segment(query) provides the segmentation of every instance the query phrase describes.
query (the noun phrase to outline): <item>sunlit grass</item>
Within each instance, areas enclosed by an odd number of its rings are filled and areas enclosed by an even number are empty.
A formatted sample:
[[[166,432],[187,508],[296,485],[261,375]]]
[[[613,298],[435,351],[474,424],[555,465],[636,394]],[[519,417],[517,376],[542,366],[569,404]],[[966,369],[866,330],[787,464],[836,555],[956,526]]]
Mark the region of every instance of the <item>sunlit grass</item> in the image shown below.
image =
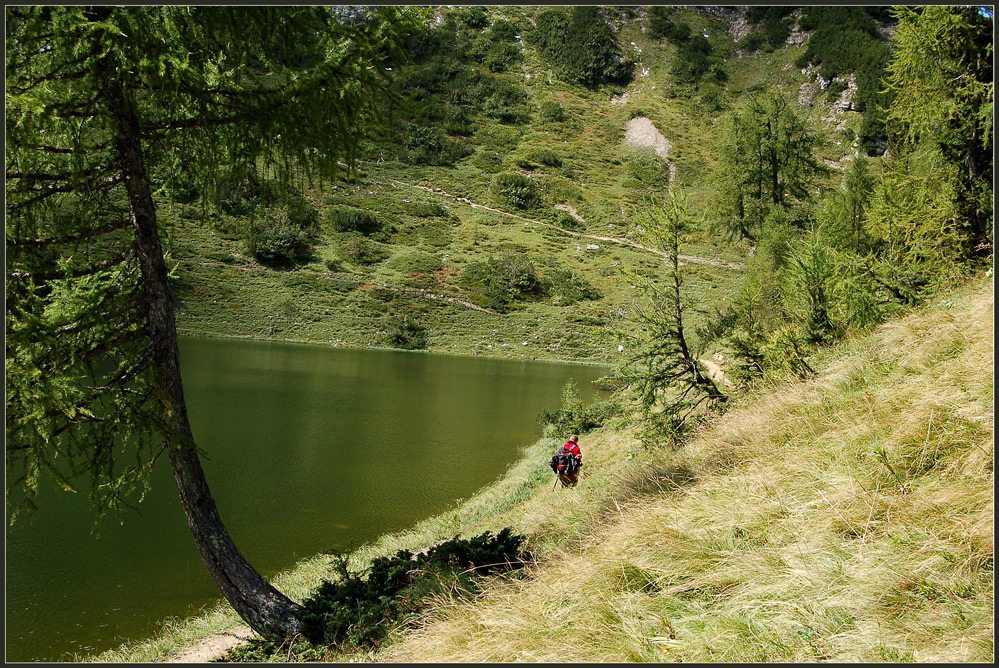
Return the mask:
[[[991,287],[955,299],[953,309],[928,309],[830,352],[818,377],[748,402],[728,413],[682,452],[663,455],[658,466],[685,467],[697,482],[631,498],[618,513],[606,513],[583,542],[552,549],[527,581],[499,583],[477,605],[461,605],[384,651],[386,660],[455,661],[864,661],[990,661],[992,622],[992,376]],[[901,485],[874,450],[880,448],[903,481]]]

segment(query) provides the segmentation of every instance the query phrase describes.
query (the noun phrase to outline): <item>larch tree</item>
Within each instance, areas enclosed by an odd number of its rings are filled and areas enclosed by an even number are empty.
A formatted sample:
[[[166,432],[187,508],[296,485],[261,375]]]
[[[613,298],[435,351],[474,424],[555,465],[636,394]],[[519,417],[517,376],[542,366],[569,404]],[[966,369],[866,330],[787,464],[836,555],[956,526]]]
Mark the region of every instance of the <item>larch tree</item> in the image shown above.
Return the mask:
[[[973,6],[929,6],[918,8],[899,7],[892,10],[898,21],[887,84],[896,95],[888,111],[887,122],[893,150],[908,153],[925,143],[936,147],[954,172],[954,191],[952,197],[959,217],[966,256],[989,257],[992,251],[993,199],[993,117],[994,91],[993,70],[994,30],[992,14]]]
[[[297,632],[296,604],[266,581],[241,555],[221,520],[204,474],[185,404],[168,267],[153,192],[155,164],[182,164],[209,191],[219,168],[248,164],[265,155],[286,178],[303,163],[313,175],[332,176],[340,159],[351,165],[363,125],[391,96],[387,68],[396,52],[403,13],[388,7],[363,10],[318,7],[20,6],[6,8],[6,435],[8,529],[20,512],[30,509],[45,474],[67,489],[89,482],[90,500],[100,515],[126,506],[147,489],[150,470],[160,458],[169,459],[189,526],[211,576],[236,612],[260,635],[278,639]]]
[[[725,143],[726,164],[735,183],[729,189],[736,200],[734,207],[736,217],[728,224],[734,235],[757,241],[769,212],[775,208],[787,208],[794,202],[809,198],[816,177],[829,171],[814,155],[821,141],[811,126],[805,113],[785,94],[779,91],[770,91],[760,96],[751,95],[744,109],[734,113]]]
[[[643,416],[643,440],[653,444],[664,438],[670,445],[679,445],[690,426],[687,420],[703,402],[713,406],[728,400],[704,371],[699,352],[688,339],[685,314],[686,304],[683,294],[683,274],[680,261],[681,247],[690,229],[689,213],[681,195],[670,191],[663,199],[647,204],[641,237],[644,242],[664,255],[666,267],[662,274],[631,276],[635,283],[643,287],[643,302],[638,305],[636,317],[642,326],[642,334],[637,337],[635,351],[619,370],[620,377],[637,392]]]

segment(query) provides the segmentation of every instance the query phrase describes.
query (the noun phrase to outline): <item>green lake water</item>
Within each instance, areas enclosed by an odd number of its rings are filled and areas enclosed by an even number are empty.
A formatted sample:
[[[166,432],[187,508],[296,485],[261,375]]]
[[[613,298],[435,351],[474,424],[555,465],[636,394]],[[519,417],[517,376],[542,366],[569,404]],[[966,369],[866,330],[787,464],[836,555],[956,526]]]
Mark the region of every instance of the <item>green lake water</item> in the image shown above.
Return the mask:
[[[243,553],[267,578],[314,554],[357,547],[437,513],[496,479],[518,456],[520,448],[538,438],[537,413],[558,408],[563,383],[574,378],[585,402],[596,397],[590,382],[608,371],[595,366],[428,355],[417,353],[331,349],[314,346],[227,340],[183,339],[181,359],[190,418],[198,444],[210,454],[202,462],[222,518]],[[111,517],[95,537],[85,496],[43,487],[32,522],[19,521],[6,540],[6,661],[70,661],[71,653],[90,654],[154,633],[164,619],[189,615],[219,599],[189,532],[166,460],[155,473],[152,493],[121,523]]]

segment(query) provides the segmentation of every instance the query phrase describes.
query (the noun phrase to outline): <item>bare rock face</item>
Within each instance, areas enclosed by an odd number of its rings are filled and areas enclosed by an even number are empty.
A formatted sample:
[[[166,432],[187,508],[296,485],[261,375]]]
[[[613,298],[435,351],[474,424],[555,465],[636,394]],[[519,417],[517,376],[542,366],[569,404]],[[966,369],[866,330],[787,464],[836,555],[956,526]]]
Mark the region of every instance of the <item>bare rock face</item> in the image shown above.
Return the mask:
[[[626,128],[625,141],[629,146],[649,151],[666,161],[672,143],[662,135],[649,118],[645,117],[636,117],[629,121]]]

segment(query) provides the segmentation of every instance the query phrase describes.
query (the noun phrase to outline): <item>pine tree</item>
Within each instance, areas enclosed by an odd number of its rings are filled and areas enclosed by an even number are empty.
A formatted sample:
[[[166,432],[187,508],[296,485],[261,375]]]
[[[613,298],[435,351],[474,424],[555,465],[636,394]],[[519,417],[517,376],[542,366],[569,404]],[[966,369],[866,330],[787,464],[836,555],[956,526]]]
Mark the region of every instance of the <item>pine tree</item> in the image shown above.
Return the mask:
[[[210,192],[220,166],[254,166],[257,156],[268,156],[286,180],[302,162],[321,177],[333,174],[338,159],[353,160],[362,124],[389,94],[386,70],[399,17],[390,7],[364,11],[310,7],[145,7],[23,6],[6,8],[7,71],[6,230],[7,267],[6,388],[8,520],[31,508],[44,472],[67,488],[89,479],[91,501],[99,514],[119,510],[147,487],[151,468],[161,458],[169,459],[191,531],[211,575],[231,605],[256,632],[276,639],[298,630],[297,605],[269,584],[240,554],[220,518],[203,472],[185,406],[171,289],[153,189],[156,166],[183,163],[201,186]]]
[[[889,71],[889,88],[896,93],[888,113],[888,125],[895,153],[912,151],[925,142],[937,147],[947,162],[955,167],[956,181],[953,198],[965,232],[965,255],[991,255],[993,204],[993,19],[983,14],[976,6],[928,6],[915,10],[900,6],[893,11],[899,21]]]
[[[679,258],[683,241],[689,229],[687,208],[679,195],[671,193],[663,201],[649,203],[643,235],[644,241],[665,255],[667,268],[663,277],[635,277],[635,281],[642,284],[647,301],[638,311],[637,318],[642,323],[644,332],[636,347],[636,353],[621,367],[620,376],[637,391],[643,416],[645,441],[655,442],[664,437],[669,443],[678,444],[689,427],[688,419],[701,404],[722,402],[728,399],[704,372],[696,349],[688,342],[684,313],[685,306],[682,289],[683,277]]]

